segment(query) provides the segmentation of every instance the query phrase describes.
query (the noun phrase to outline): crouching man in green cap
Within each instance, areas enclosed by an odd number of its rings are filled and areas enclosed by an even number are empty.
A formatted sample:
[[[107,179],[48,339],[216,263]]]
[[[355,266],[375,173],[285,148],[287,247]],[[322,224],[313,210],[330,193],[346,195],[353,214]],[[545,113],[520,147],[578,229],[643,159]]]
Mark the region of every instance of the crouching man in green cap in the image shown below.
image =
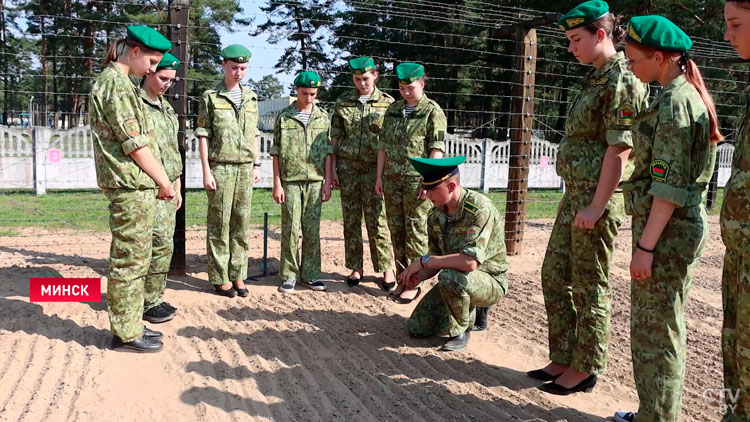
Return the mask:
[[[506,274],[509,268],[504,240],[504,227],[498,211],[489,199],[481,194],[461,188],[458,165],[464,162],[465,156],[437,159],[408,157],[411,164],[423,177],[422,185],[434,206],[428,217],[429,253],[415,260],[399,275],[399,283],[405,283],[407,288],[413,288],[423,281],[438,274],[438,282],[417,305],[408,322],[409,333],[413,337],[428,337],[433,335],[447,333],[451,338],[441,347],[445,351],[462,350],[468,345],[470,331],[476,320],[476,325],[486,327],[487,308],[493,305],[506,295],[508,286]]]

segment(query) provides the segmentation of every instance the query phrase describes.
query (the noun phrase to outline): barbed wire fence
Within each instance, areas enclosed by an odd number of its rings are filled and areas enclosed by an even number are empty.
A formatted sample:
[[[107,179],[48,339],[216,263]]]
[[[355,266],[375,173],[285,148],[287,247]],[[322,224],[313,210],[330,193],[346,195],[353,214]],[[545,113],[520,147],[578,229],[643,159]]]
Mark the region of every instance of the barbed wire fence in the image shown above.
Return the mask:
[[[364,1],[346,2],[354,11],[382,18],[376,29],[395,35],[387,40],[370,40],[351,36],[351,41],[373,42],[395,47],[410,43],[406,40],[420,36],[445,37],[492,48],[470,48],[453,45],[440,45],[442,54],[430,58],[374,56],[388,72],[398,60],[422,62],[429,69],[450,69],[458,67],[471,72],[470,78],[460,74],[428,78],[427,95],[437,99],[449,117],[449,155],[468,155],[466,178],[481,190],[499,189],[497,203],[506,217],[506,242],[509,253],[520,253],[527,216],[538,217],[537,209],[556,209],[560,179],[544,179],[555,170],[556,144],[563,138],[568,107],[592,67],[579,64],[570,54],[560,58],[567,47],[566,34],[554,25],[560,14],[536,10],[478,2],[456,8],[430,0],[388,1],[378,8]],[[89,87],[101,69],[101,55],[60,55],[48,50],[37,62],[59,60],[87,62],[90,70],[87,74],[43,74],[35,67],[11,76],[42,79],[45,89],[11,89],[3,84],[4,93],[29,97],[30,108],[3,110],[12,117],[27,113],[27,119],[11,120],[18,128],[0,127],[0,219],[0,234],[44,241],[35,230],[13,231],[19,227],[60,227],[74,230],[81,235],[105,240],[108,215],[104,197],[90,195],[96,188],[91,140],[86,127],[52,130],[44,126],[57,126],[59,121],[85,123]],[[175,54],[182,61],[177,84],[167,93],[180,118],[180,137],[186,164],[181,186],[190,191],[180,212],[176,234],[175,266],[184,269],[186,252],[203,255],[205,250],[186,251],[186,238],[205,235],[206,202],[201,195],[202,176],[197,158],[197,141],[193,135],[198,96],[188,95],[187,84],[213,82],[217,80],[189,76],[188,70],[197,65],[191,61],[190,50],[221,46],[188,39],[188,32],[206,28],[191,22],[191,14],[205,12],[186,0],[172,0],[158,11],[169,15],[169,22],[157,26],[173,40]],[[728,142],[721,147],[710,201],[715,201],[717,189],[728,176],[734,137],[743,106],[740,91],[750,79],[750,72],[738,63],[735,52],[724,42],[695,38],[693,53],[717,102],[722,129]],[[458,24],[481,30],[479,35],[406,29],[389,25],[392,17],[435,23]],[[479,76],[497,70],[497,66],[485,64],[461,64],[460,57],[465,54],[480,54],[491,59],[511,61],[506,80]],[[100,34],[22,32],[18,35],[41,38],[53,36],[81,44]],[[257,226],[263,225],[264,213],[269,213],[271,225],[278,225],[278,208],[254,206],[252,220]],[[270,180],[269,135],[262,137],[261,158],[266,187]],[[285,48],[256,41],[248,46],[256,57],[268,51],[281,52]],[[68,117],[51,107],[58,101],[73,101],[80,105]],[[350,73],[341,68],[319,69],[329,81]],[[387,74],[380,88],[398,98],[391,74]],[[76,89],[62,93],[54,86],[67,80],[81,82]],[[143,6],[146,2],[93,0],[101,4],[130,4]],[[29,19],[45,20],[78,18],[53,15],[36,15]],[[2,50],[0,60],[26,53]],[[325,206],[340,212],[340,199],[335,198]],[[441,88],[459,82],[465,88],[458,92]],[[332,83],[326,89],[351,89],[351,85]],[[87,20],[91,23],[126,26],[122,22]],[[57,246],[71,248],[81,245],[79,239]],[[336,19],[318,19],[319,24],[335,25]],[[243,14],[243,18],[265,18],[265,14]],[[371,28],[371,24],[346,22],[350,25]],[[330,111],[334,103],[325,101],[321,105]],[[279,70],[269,66],[263,69],[273,74]],[[106,32],[113,42],[117,34]],[[415,1],[421,10],[414,12]]]

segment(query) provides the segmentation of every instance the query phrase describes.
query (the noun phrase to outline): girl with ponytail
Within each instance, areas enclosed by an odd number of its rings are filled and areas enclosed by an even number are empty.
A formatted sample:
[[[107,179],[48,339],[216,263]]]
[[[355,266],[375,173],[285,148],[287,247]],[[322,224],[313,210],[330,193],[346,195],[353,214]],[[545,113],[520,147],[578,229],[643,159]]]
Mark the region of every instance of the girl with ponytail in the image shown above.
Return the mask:
[[[733,392],[739,392],[737,401],[729,404],[737,406],[733,412],[737,420],[750,420],[750,361],[747,357],[747,351],[750,347],[750,304],[746,299],[750,294],[750,254],[747,246],[750,242],[750,100],[750,86],[743,94],[746,103],[743,116],[734,140],[734,149],[731,175],[725,189],[720,221],[722,239],[726,249],[722,281],[723,303],[722,351],[724,366],[724,387]],[[750,59],[750,1],[727,1],[724,10],[726,25],[725,38],[743,59]]]
[[[626,52],[631,70],[643,83],[657,82],[663,87],[646,110],[636,117],[633,128],[634,172],[624,186],[626,212],[632,216],[633,252],[630,268],[631,281],[631,347],[634,377],[640,402],[638,412],[616,412],[615,422],[650,421],[676,421],[680,419],[686,348],[685,310],[694,267],[702,253],[708,234],[707,213],[703,203],[713,171],[717,144],[722,138],[714,104],[696,64],[688,55],[693,41],[676,25],[663,16],[635,16],[629,22],[626,41]]]

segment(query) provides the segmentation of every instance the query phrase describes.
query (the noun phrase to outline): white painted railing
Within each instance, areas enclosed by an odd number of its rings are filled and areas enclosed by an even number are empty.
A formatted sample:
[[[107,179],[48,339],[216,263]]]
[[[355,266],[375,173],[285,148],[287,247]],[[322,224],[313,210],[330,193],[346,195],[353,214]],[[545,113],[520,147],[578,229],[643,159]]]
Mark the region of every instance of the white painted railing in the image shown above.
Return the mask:
[[[54,130],[41,127],[30,129],[11,128],[0,125],[0,189],[33,188],[41,195],[48,189],[84,189],[97,187],[90,131],[88,127],[65,130]],[[461,170],[462,183],[468,187],[486,189],[507,187],[510,150],[510,142],[498,142],[488,139],[473,139],[448,134],[446,156],[464,155],[468,158]],[[562,181],[556,174],[557,145],[538,138],[532,138],[529,177],[529,188],[558,188]],[[186,143],[186,188],[202,188],[202,171],[199,158],[198,143],[192,131],[188,131]],[[261,133],[260,156],[261,170],[263,181],[257,187],[271,187],[272,163],[269,152],[272,141],[272,133]],[[719,168],[718,185],[724,186],[729,176],[733,149],[732,144],[723,144],[718,148],[717,161]]]

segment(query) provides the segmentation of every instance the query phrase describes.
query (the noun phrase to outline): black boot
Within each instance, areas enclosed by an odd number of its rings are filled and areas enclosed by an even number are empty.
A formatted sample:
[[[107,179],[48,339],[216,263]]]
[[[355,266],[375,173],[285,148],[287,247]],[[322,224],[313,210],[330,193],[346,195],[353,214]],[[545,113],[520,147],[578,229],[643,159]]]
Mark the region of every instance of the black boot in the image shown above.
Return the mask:
[[[476,313],[475,321],[473,329],[477,331],[482,331],[487,328],[488,320],[488,315],[490,307],[476,307],[475,313]]]
[[[457,336],[451,338],[442,346],[441,351],[455,351],[462,350],[467,347],[470,337],[470,330],[468,330],[463,333]]]

